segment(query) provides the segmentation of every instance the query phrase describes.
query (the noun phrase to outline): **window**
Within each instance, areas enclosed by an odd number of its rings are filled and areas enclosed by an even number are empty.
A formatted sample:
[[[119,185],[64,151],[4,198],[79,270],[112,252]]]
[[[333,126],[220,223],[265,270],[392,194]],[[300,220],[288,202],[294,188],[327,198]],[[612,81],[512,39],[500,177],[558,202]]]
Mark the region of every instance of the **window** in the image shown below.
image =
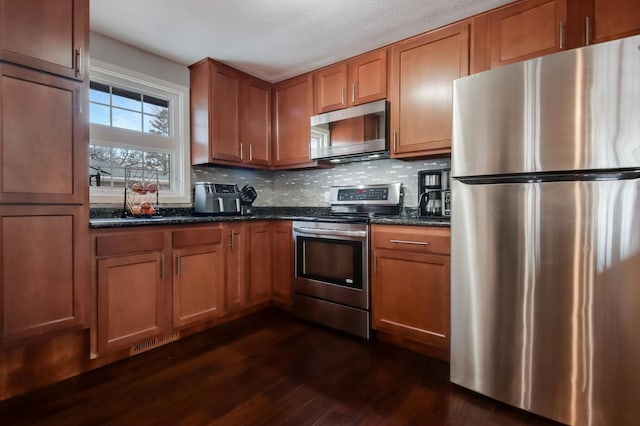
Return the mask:
[[[160,99],[153,96],[103,84],[95,81],[90,81],[90,119],[91,123],[165,136],[170,136],[169,109],[170,102],[166,99]]]
[[[188,143],[189,139],[187,125],[188,88],[93,60],[91,61],[89,98],[90,110],[90,134],[89,165],[91,202],[101,202],[105,203],[122,202],[125,172],[126,168],[147,169],[158,173],[160,203],[190,203],[189,184]]]

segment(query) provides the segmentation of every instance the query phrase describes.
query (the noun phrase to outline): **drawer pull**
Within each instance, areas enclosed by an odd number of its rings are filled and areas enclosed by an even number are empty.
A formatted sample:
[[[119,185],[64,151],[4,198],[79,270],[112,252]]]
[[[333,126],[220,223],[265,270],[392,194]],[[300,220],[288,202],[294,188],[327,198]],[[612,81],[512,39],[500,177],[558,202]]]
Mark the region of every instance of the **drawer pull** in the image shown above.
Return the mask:
[[[393,239],[389,241],[392,243],[404,244],[417,245],[425,246],[429,244],[428,242],[413,241],[401,240],[397,240]]]

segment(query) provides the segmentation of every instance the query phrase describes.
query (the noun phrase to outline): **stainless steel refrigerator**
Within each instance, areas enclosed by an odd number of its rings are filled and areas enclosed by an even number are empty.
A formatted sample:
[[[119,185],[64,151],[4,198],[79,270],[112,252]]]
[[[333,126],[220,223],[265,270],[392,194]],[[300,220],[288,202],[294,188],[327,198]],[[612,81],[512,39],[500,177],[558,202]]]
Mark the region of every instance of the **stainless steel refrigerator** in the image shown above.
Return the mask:
[[[640,36],[545,56],[459,79],[454,84],[452,163],[451,344],[451,382],[562,423],[581,425],[640,425]]]

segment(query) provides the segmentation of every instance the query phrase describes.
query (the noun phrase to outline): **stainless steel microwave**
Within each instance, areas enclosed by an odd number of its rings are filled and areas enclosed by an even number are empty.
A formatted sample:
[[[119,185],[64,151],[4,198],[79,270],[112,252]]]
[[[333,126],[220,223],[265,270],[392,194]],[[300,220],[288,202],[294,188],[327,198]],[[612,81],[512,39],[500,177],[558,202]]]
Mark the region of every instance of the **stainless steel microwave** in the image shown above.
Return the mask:
[[[338,162],[344,162],[360,160],[383,158],[389,158],[388,127],[388,101],[382,100],[322,114],[311,117],[311,130],[310,153],[311,159]]]

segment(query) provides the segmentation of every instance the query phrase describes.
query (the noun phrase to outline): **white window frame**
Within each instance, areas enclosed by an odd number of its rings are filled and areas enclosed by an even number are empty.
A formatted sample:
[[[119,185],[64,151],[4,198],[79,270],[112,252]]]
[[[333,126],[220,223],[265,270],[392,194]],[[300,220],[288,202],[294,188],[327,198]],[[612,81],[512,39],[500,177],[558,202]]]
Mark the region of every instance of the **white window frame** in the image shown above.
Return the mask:
[[[165,190],[159,191],[159,204],[191,204],[190,183],[191,176],[190,163],[189,105],[189,88],[134,71],[94,59],[90,59],[89,80],[170,100],[170,137],[134,131],[90,123],[90,144],[137,150],[150,150],[171,153],[171,191]],[[123,191],[119,188],[90,186],[90,203],[123,203]],[[172,145],[170,149],[161,145]]]

